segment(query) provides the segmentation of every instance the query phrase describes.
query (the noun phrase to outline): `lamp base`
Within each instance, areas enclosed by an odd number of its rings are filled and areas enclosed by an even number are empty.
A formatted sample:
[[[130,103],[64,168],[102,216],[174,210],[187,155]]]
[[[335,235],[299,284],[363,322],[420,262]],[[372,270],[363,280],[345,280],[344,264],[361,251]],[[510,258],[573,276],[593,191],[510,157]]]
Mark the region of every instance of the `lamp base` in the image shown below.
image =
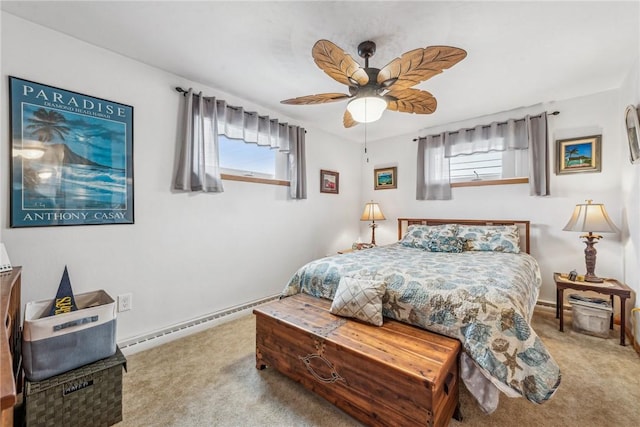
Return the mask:
[[[372,234],[371,243],[372,247],[375,246],[376,246],[375,237],[375,230],[378,224],[375,223],[375,221],[371,221],[373,222],[368,226],[372,229]]]
[[[584,241],[586,247],[584,252],[585,254],[586,272],[584,280],[586,282],[598,283],[602,283],[604,280],[600,278],[595,275],[596,256],[597,252],[594,245],[599,242],[596,241],[603,236],[595,235],[591,231],[588,235],[580,236],[586,239]]]

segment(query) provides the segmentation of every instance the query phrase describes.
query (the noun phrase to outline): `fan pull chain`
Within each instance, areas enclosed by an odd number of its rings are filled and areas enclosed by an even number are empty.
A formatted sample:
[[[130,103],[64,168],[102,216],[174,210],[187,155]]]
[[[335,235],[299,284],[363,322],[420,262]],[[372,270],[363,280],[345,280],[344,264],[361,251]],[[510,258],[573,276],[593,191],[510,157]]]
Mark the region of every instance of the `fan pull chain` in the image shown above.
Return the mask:
[[[366,162],[369,163],[369,158],[367,154],[367,124],[365,121],[364,126],[364,151],[366,158]]]

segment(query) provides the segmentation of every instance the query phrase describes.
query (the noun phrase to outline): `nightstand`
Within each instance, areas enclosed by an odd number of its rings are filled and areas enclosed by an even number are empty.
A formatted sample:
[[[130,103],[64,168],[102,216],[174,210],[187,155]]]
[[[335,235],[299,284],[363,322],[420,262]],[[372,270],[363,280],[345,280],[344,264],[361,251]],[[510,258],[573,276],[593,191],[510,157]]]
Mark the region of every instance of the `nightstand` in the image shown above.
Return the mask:
[[[361,243],[360,245],[359,243],[357,248],[351,248],[340,250],[336,253],[340,254],[344,254],[349,253],[356,251],[368,249],[375,247],[376,246],[368,243]]]
[[[563,332],[563,325],[564,317],[563,313],[564,289],[572,289],[580,291],[591,291],[607,295],[609,295],[613,307],[613,299],[616,294],[620,300],[620,345],[625,345],[626,311],[626,301],[631,295],[631,289],[625,284],[613,279],[606,279],[601,283],[596,283],[580,281],[572,281],[558,273],[554,273],[554,280],[556,284],[557,291],[556,300],[556,318],[559,318],[559,330]],[[613,314],[610,321],[610,329],[613,329]]]
[[[337,252],[340,254],[346,254],[357,251],[361,251],[367,249],[375,248],[377,246],[370,243],[359,243],[358,242],[357,247],[353,247],[353,246],[348,249],[342,249]],[[355,243],[354,246],[356,246]]]

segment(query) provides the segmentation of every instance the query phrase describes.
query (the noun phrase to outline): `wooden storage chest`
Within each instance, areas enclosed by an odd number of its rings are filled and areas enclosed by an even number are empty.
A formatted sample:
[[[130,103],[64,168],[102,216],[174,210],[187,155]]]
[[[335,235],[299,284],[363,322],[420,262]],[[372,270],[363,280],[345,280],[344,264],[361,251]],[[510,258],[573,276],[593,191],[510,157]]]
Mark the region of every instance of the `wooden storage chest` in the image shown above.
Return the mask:
[[[378,327],[339,317],[329,313],[330,301],[299,294],[256,307],[256,365],[259,370],[270,366],[300,383],[367,425],[384,426],[446,426],[454,413],[459,416],[458,399],[458,355],[460,351],[459,341],[385,318],[384,326]]]

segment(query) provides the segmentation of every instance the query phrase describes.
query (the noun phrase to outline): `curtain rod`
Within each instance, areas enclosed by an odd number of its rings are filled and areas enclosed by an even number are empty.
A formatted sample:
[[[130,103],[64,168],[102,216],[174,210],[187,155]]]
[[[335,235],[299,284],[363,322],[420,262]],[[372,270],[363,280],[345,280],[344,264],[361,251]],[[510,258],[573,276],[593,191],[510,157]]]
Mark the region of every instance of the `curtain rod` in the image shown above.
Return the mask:
[[[559,111],[555,111],[554,112],[547,114],[549,115],[551,115],[556,116],[554,115],[558,115],[561,113]],[[503,125],[507,123],[507,121],[503,121],[505,122],[498,122],[498,125]],[[453,131],[455,132],[447,132],[450,134],[454,134],[459,132],[457,131]],[[419,140],[419,138],[415,138],[411,141],[415,141],[414,142]],[[519,121],[524,120],[524,118],[522,119],[517,119],[513,121]],[[539,117],[542,115],[540,114],[535,116],[530,116],[533,117]],[[488,127],[491,125],[484,125],[481,127]],[[431,136],[435,136],[437,135],[433,135]],[[473,128],[468,128],[471,129]]]
[[[175,90],[178,92],[184,93],[182,94],[185,95],[188,93],[188,90],[186,90],[180,87],[176,87]],[[195,93],[192,95],[196,96],[200,96],[199,94]]]
[[[183,94],[183,96],[187,94],[188,92],[188,90],[186,90],[180,87],[176,87],[175,90]],[[229,105],[226,106],[237,111],[241,109],[241,108]],[[193,95],[197,97],[198,97],[201,95],[194,93]]]

